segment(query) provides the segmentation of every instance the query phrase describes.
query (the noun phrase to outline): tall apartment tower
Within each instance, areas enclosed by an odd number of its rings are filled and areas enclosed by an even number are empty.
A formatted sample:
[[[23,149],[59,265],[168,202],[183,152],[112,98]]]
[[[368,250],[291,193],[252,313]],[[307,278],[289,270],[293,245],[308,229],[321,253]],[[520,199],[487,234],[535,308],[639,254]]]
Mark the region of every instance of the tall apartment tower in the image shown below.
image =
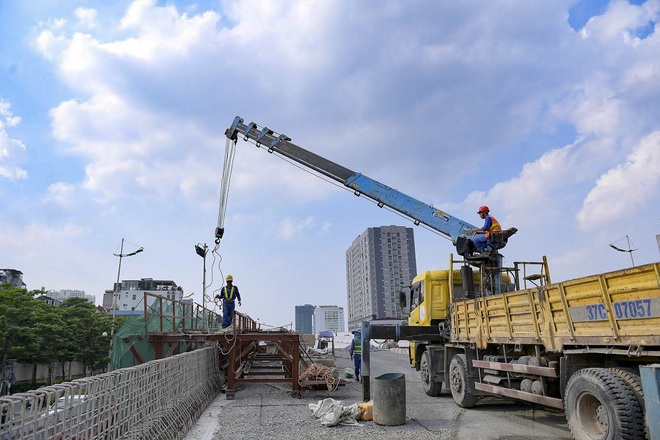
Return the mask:
[[[349,331],[360,327],[362,321],[387,318],[403,319],[403,315],[398,305],[399,292],[401,287],[410,285],[417,272],[413,229],[400,226],[382,226],[369,228],[354,240],[346,253],[347,298]]]
[[[295,306],[295,331],[304,334],[314,334],[313,323],[315,305],[306,304],[304,305],[299,305]]]

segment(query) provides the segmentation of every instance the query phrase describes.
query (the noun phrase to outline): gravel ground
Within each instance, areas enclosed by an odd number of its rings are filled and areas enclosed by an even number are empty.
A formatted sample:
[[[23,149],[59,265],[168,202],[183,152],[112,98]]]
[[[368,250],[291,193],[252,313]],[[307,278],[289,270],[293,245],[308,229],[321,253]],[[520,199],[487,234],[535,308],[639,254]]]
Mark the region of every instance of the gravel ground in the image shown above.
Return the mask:
[[[329,398],[341,401],[344,406],[362,402],[362,385],[353,379],[346,379],[346,384],[335,391],[321,390],[304,390],[300,399],[292,397],[287,391],[291,386],[276,384],[240,384],[243,388],[236,391],[235,400],[226,400],[224,393],[212,402],[195,425],[187,433],[185,440],[256,439],[362,439],[366,438],[383,439],[456,439],[475,440],[506,439],[510,440],[539,439],[567,440],[571,438],[562,413],[535,406],[495,400],[478,405],[475,409],[467,410],[457,407],[450,395],[434,398],[424,395],[418,373],[409,366],[406,353],[385,350],[371,353],[371,398],[374,393],[374,378],[383,373],[404,373],[406,377],[406,424],[398,426],[381,426],[371,421],[360,421],[358,426],[323,426],[309,408],[309,404]],[[352,365],[347,352],[339,350],[336,354],[336,366],[343,373],[344,369]]]

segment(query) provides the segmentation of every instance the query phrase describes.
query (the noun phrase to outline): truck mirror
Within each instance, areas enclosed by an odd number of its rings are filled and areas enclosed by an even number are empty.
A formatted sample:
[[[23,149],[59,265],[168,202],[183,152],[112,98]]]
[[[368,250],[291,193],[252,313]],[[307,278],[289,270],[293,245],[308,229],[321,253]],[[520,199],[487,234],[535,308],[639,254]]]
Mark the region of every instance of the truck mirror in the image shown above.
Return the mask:
[[[406,314],[408,313],[407,297],[410,290],[410,288],[409,287],[405,287],[400,290],[399,295],[399,306],[403,313]]]

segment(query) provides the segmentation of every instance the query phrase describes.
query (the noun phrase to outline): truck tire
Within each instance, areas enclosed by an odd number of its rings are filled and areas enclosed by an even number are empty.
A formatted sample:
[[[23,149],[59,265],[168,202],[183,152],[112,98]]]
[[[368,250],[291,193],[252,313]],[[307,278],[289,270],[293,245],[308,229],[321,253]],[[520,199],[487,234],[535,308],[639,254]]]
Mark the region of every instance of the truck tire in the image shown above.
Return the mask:
[[[604,368],[587,368],[578,371],[571,376],[566,386],[564,401],[567,421],[573,437],[577,440],[635,440],[644,438],[644,422],[640,405],[631,387],[620,377],[612,371]]]
[[[642,416],[645,417],[646,411],[643,388],[639,370],[634,368],[615,367],[617,368],[608,368],[625,381],[632,390],[638,401],[642,412]],[[645,430],[645,439],[650,439],[647,426],[647,424],[644,424]]]
[[[643,389],[641,379],[637,369],[633,368],[615,367],[617,368],[609,368],[609,370],[613,372],[620,377],[630,386],[638,400],[638,401],[643,412],[645,411],[645,405]]]
[[[477,401],[477,397],[475,393],[474,382],[468,375],[466,358],[465,354],[457,354],[452,357],[449,369],[450,387],[453,399],[457,405],[463,408],[471,408],[475,406]]]
[[[442,383],[433,380],[433,375],[431,369],[431,360],[428,351],[424,351],[421,356],[420,365],[420,374],[423,386],[425,393],[429,396],[435,397],[441,395],[442,389]]]

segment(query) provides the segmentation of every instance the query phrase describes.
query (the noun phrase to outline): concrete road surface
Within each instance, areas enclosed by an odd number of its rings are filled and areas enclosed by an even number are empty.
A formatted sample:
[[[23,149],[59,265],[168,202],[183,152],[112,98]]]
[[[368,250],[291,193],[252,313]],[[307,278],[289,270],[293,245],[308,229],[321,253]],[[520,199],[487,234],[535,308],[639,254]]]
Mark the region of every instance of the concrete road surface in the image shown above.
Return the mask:
[[[560,440],[572,438],[562,412],[535,405],[488,397],[481,400],[474,409],[462,409],[455,404],[449,392],[439,397],[429,397],[424,393],[418,373],[409,366],[406,350],[383,350],[371,353],[371,398],[374,398],[374,378],[386,373],[405,373],[406,423],[398,426],[382,426],[370,421],[360,421],[358,426],[323,426],[309,408],[309,404],[329,398],[341,401],[344,406],[363,402],[362,385],[353,379],[347,379],[346,384],[335,391],[321,390],[305,390],[300,400],[287,393],[291,386],[260,384],[242,384],[235,396],[235,400],[226,400],[224,393],[219,395],[204,412],[202,416],[187,433],[186,440],[254,439],[417,439],[442,439],[475,440],[505,439],[512,440],[545,439]],[[341,373],[352,364],[346,351],[336,351],[336,366]]]

